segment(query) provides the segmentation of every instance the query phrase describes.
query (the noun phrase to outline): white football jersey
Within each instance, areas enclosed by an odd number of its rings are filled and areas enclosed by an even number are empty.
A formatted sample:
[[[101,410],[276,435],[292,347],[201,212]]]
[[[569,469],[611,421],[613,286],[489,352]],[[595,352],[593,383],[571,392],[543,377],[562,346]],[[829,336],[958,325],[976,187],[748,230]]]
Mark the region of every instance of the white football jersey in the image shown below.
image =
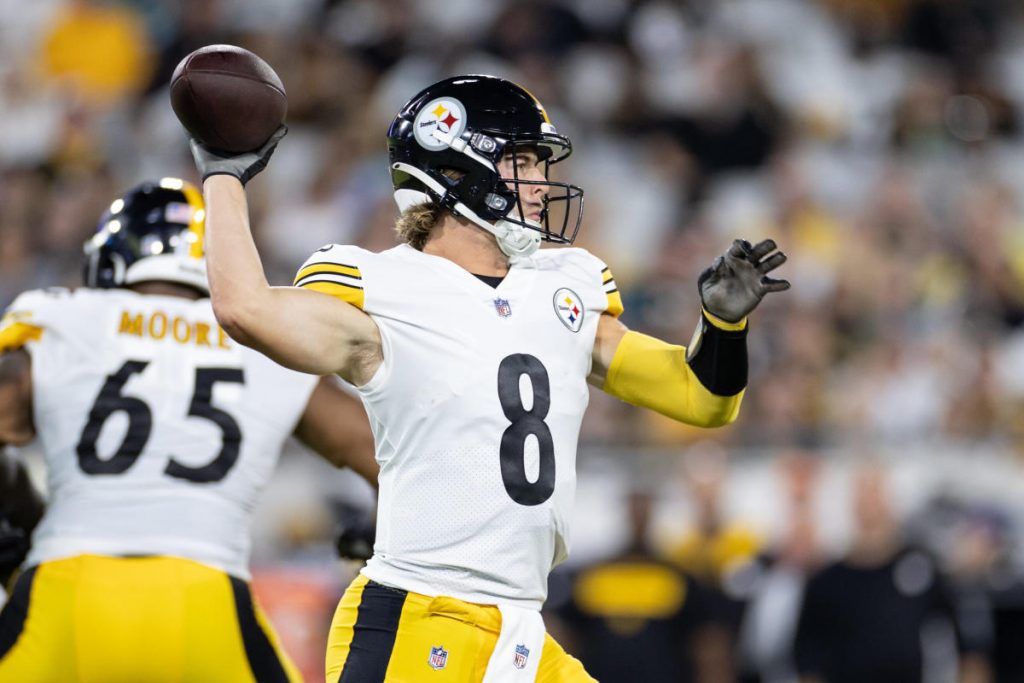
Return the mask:
[[[22,346],[31,354],[34,422],[47,464],[49,500],[44,518],[34,532],[28,565],[80,554],[127,555],[169,555],[195,560],[248,579],[251,515],[258,496],[271,475],[283,443],[302,414],[318,378],[284,369],[256,352],[230,340],[217,325],[209,300],[138,294],[128,290],[51,290],[25,292],[12,303],[0,326],[0,349]]]
[[[295,284],[342,298],[369,313],[380,328],[384,362],[373,378],[359,389],[373,428],[380,471],[377,533],[374,556],[362,571],[379,583],[430,595],[448,595],[476,603],[507,603],[538,610],[546,596],[548,573],[568,555],[568,522],[574,498],[576,449],[582,417],[589,398],[587,382],[599,315],[621,313],[621,301],[610,273],[601,261],[582,249],[549,249],[516,263],[496,289],[451,261],[403,245],[378,254],[354,247],[333,245],[314,254],[298,273]]]

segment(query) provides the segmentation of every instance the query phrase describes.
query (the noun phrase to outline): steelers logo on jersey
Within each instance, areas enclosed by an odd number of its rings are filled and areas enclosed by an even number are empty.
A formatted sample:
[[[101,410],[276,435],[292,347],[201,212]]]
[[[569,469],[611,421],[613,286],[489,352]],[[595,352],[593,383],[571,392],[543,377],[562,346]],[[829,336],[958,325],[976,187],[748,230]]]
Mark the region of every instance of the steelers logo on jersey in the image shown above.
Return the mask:
[[[457,138],[465,130],[467,116],[465,108],[458,100],[448,97],[444,97],[433,100],[423,107],[416,117],[413,124],[414,137],[421,146],[432,151],[438,151],[447,147],[450,140]]]
[[[571,331],[575,333],[581,329],[584,313],[584,307],[581,298],[573,291],[567,288],[560,288],[555,293],[553,299],[553,304],[555,312],[562,323]]]

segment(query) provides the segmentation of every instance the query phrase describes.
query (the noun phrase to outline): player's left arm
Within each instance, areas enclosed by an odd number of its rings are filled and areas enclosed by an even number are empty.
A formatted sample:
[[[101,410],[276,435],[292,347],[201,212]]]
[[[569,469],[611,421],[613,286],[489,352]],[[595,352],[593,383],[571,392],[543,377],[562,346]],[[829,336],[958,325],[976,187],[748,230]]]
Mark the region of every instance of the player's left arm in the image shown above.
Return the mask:
[[[31,358],[23,348],[0,353],[0,444],[22,445],[32,440],[35,436],[32,411]]]
[[[701,321],[689,348],[672,344],[630,330],[613,315],[601,315],[595,341],[590,383],[626,402],[653,410],[681,422],[704,427],[723,426],[737,417],[747,381],[747,317],[767,293],[789,289],[789,282],[768,277],[767,273],[783,264],[787,258],[770,239],[755,245],[737,239],[730,249],[701,274],[698,284],[703,306]]]
[[[0,515],[4,516],[15,526],[28,533],[35,527],[42,515],[44,505],[42,497],[31,483],[24,465],[3,449],[5,445],[24,445],[36,437],[32,414],[31,357],[24,349],[0,353]]]
[[[374,442],[366,413],[360,401],[342,389],[335,377],[321,377],[308,402],[305,410],[295,430],[295,435],[298,439],[336,467],[349,467],[376,488],[379,467],[375,459]]]

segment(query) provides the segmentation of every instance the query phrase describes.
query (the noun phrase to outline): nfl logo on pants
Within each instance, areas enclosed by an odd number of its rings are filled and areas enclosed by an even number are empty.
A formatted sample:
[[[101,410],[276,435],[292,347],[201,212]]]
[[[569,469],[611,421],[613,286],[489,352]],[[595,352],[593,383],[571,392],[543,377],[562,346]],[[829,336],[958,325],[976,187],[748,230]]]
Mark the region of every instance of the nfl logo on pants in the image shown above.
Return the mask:
[[[526,665],[530,651],[525,645],[521,644],[515,646],[514,665],[517,669],[523,669]]]
[[[437,647],[431,647],[430,657],[428,661],[431,667],[436,670],[443,669],[446,665],[448,653],[441,645]]]

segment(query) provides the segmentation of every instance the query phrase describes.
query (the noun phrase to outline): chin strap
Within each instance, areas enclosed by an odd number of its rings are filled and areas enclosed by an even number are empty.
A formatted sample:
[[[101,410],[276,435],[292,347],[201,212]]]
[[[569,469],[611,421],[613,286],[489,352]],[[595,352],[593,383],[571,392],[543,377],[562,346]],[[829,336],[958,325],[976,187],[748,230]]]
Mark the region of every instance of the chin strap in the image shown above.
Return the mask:
[[[484,220],[462,202],[455,202],[453,208],[455,214],[465,218],[494,236],[501,251],[512,259],[518,259],[530,256],[539,248],[541,241],[540,232],[511,221],[501,219],[492,224]],[[409,174],[421,182],[439,198],[443,198],[448,193],[444,187],[424,172],[414,166],[401,162],[397,162],[392,165],[393,169]],[[412,193],[406,194],[404,201],[397,198],[398,192],[409,192],[400,190],[395,193],[400,209],[404,210],[418,202],[411,202],[407,199]],[[429,201],[430,197],[423,194],[423,201]]]

